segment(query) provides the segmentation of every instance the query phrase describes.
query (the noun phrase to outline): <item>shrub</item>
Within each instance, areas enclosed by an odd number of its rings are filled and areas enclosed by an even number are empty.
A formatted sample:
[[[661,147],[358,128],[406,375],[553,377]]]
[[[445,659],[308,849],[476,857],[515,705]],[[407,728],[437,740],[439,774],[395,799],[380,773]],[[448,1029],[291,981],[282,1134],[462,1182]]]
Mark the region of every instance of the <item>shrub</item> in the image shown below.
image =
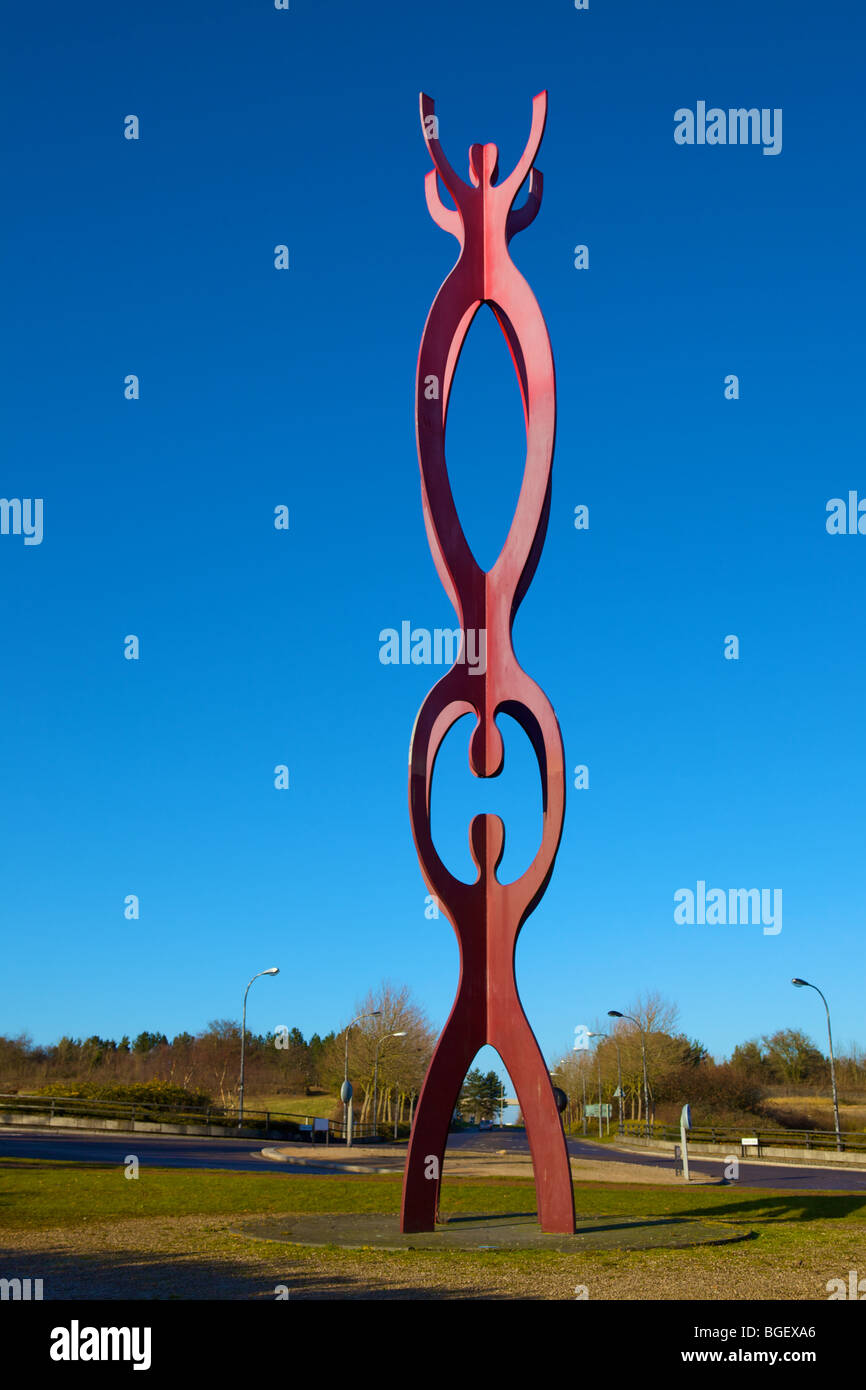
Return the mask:
[[[101,1085],[94,1082],[54,1082],[32,1090],[29,1094],[56,1097],[89,1099],[151,1105],[162,1107],[200,1109],[212,1105],[212,1098],[205,1092],[192,1090],[163,1081],[151,1081],[142,1083]]]

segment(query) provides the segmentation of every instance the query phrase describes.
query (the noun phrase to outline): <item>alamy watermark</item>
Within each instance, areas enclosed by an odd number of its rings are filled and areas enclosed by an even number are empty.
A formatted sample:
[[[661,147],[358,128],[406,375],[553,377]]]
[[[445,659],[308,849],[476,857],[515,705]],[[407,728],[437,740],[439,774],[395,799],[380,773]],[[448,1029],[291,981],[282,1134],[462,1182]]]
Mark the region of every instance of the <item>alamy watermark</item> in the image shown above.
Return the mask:
[[[419,665],[441,665],[468,664],[470,675],[483,675],[486,670],[487,636],[486,629],[441,629],[413,628],[408,620],[403,620],[399,630],[390,628],[381,630],[379,634],[379,660],[382,664]]]
[[[134,1371],[148,1370],[151,1365],[152,1331],[151,1327],[107,1326],[81,1326],[79,1320],[73,1318],[69,1326],[58,1326],[52,1329],[49,1356],[54,1361],[120,1361],[131,1362]]]
[[[831,498],[826,504],[827,517],[825,525],[827,533],[833,535],[866,535],[866,498],[860,499],[856,490],[849,490],[847,500],[842,498]]]
[[[701,925],[748,925],[762,924],[764,935],[777,935],[782,929],[782,889],[707,889],[705,881],[699,880],[694,891],[683,887],[674,892],[674,920],[676,924]]]
[[[778,155],[782,149],[782,108],[731,108],[727,110],[715,107],[708,108],[706,101],[698,100],[694,112],[689,108],[678,108],[674,114],[674,141],[680,145],[762,145],[763,155]]]
[[[22,1278],[0,1278],[0,1301],[41,1301],[43,1297],[43,1279]]]
[[[829,1296],[829,1301],[838,1300],[866,1301],[866,1278],[858,1278],[858,1271],[849,1269],[847,1287],[844,1278],[833,1278],[828,1281],[825,1286]]]
[[[43,535],[43,499],[0,498],[0,535],[24,535],[24,545],[38,545],[42,543]]]

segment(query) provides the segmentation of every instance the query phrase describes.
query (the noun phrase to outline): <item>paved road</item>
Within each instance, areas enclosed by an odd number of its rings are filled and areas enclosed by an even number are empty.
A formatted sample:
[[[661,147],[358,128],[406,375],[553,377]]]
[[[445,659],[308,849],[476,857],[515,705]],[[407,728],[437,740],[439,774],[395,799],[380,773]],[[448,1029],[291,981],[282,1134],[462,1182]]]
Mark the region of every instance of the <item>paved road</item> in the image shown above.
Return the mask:
[[[136,1153],[139,1159],[157,1166],[180,1168],[204,1168],[277,1173],[287,1177],[302,1170],[262,1159],[255,1140],[201,1139],[137,1133],[103,1135],[26,1130],[0,1133],[0,1157],[48,1159],[89,1163],[122,1165],[127,1154]],[[740,1163],[739,1185],[752,1188],[793,1189],[866,1193],[866,1172],[769,1164]],[[524,1132],[491,1130],[486,1132],[470,1131],[449,1136],[449,1148],[495,1153],[503,1149],[512,1154],[528,1154],[528,1143]],[[568,1140],[569,1150],[575,1157],[672,1168],[675,1160],[645,1153],[631,1153],[583,1140]],[[693,1171],[718,1178],[723,1177],[723,1159],[696,1158],[689,1163]],[[320,1160],[347,1161],[351,1154],[343,1145],[317,1149],[315,1157]],[[383,1145],[382,1160],[393,1156],[393,1150]]]
[[[269,1163],[260,1156],[261,1141],[201,1139],[140,1133],[88,1134],[26,1130],[0,1133],[0,1157],[44,1159],[89,1163],[122,1165],[127,1154],[134,1153],[142,1160],[156,1166],[179,1168],[212,1168],[264,1172],[284,1172],[281,1165]]]
[[[741,1162],[739,1168],[739,1185],[749,1187],[787,1189],[795,1188],[828,1191],[856,1191],[866,1193],[866,1171],[854,1172],[843,1170]],[[449,1136],[449,1147],[488,1151],[505,1150],[509,1153],[527,1154],[529,1150],[525,1131],[493,1130],[483,1132],[467,1131]],[[570,1154],[578,1158],[638,1164],[673,1169],[676,1161],[651,1152],[632,1153],[586,1140],[569,1139],[567,1143]],[[724,1158],[690,1158],[690,1171],[721,1179],[726,1165]]]

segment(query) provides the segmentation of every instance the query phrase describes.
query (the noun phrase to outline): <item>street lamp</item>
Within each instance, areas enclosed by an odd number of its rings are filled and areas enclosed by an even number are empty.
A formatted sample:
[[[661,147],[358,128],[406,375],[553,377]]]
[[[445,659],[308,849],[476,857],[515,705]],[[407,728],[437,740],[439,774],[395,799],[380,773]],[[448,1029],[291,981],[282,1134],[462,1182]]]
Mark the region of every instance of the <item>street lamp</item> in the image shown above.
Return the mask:
[[[600,1051],[597,1046],[596,1053],[598,1071],[599,1101],[598,1117],[599,1123],[599,1138],[603,1139],[602,1116],[602,1086],[601,1063]],[[603,1038],[609,1036],[604,1033],[589,1033],[588,1036],[595,1038]]]
[[[825,997],[820,989],[815,985],[796,977],[791,982],[797,988],[808,987],[815,989],[824,1001],[827,1018],[831,1073],[837,1149],[841,1151],[843,1147],[841,1138],[841,1134],[835,1066],[829,1008]]]
[[[261,976],[266,975],[274,976],[279,974],[279,968],[275,967],[260,972],[252,977],[247,986],[244,994],[242,1020],[241,1059],[240,1074],[239,1097],[238,1131],[241,1131],[243,1118],[245,1051],[245,1025],[247,996],[252,983]]]
[[[566,1104],[564,1108],[560,1113],[561,1121],[564,1131],[567,1136],[568,1126],[571,1122],[571,1111],[572,1101],[565,1091],[565,1085],[557,1086],[557,1078],[562,1079],[558,1066],[555,1070],[548,1069],[548,1073],[555,1091],[557,1089],[561,1090],[566,1097]],[[504,1082],[503,1084],[502,1099],[504,1103]]]
[[[396,1143],[398,1136],[398,1127],[399,1115],[402,1109],[398,1110],[396,1103],[396,1085],[395,1087],[394,1124],[394,1131],[393,1138]],[[409,1124],[410,1136],[413,1122],[415,1092],[413,1090],[410,1105],[410,1113]],[[425,1049],[419,1045],[413,1049],[415,1053],[422,1053]]]
[[[602,1034],[591,1034],[588,1036],[602,1037],[606,1037],[613,1041],[616,1050],[617,1056],[618,1098],[619,1120],[618,1132],[621,1137],[624,1133],[623,1110],[622,1072],[621,1057],[621,1051],[619,1043],[614,1033]],[[608,1136],[609,1134],[610,1126],[608,1118]],[[599,1061],[599,1072],[600,1070],[600,1059]]]
[[[618,1100],[619,1118],[618,1133],[621,1138],[624,1133],[623,1100],[621,1049],[615,1033],[609,1035],[614,1043],[617,1052],[618,1072]]]
[[[375,1054],[374,1080],[373,1115],[374,1137],[376,1133],[378,1104],[378,1071],[379,1049],[383,1041],[390,1037],[403,1037],[407,1036],[406,1031],[398,1031],[381,1036],[377,1043]]]
[[[349,1035],[350,1029],[363,1019],[381,1016],[381,1009],[357,1016],[346,1028],[345,1036],[344,1077],[342,1098],[346,1107],[346,1142],[348,1148],[352,1144],[353,1100],[348,1075],[348,1057]]]
[[[641,1038],[643,1078],[645,1125],[645,1136],[649,1138],[649,1090],[648,1086],[645,1039],[644,1031],[638,1020],[619,1011],[609,1010],[607,1015],[616,1018],[624,1018],[635,1023],[640,1032]]]

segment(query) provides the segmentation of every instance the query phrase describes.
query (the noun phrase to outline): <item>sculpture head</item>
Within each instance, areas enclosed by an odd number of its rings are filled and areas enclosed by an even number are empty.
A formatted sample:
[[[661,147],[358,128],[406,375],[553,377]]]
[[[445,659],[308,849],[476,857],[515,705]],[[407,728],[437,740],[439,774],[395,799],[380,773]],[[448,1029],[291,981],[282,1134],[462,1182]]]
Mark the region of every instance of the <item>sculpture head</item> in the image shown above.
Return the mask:
[[[474,144],[469,149],[469,170],[472,183],[475,187],[479,187],[482,183],[486,186],[492,186],[498,177],[498,146],[492,142],[484,145]]]

